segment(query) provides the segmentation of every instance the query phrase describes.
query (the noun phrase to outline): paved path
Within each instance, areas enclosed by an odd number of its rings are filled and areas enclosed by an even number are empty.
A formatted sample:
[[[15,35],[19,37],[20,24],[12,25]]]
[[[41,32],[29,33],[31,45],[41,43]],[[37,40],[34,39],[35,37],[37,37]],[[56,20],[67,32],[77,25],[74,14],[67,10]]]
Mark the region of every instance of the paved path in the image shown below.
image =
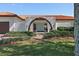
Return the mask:
[[[36,33],[36,35],[32,37],[32,39],[36,39],[39,40],[43,39],[44,33]]]

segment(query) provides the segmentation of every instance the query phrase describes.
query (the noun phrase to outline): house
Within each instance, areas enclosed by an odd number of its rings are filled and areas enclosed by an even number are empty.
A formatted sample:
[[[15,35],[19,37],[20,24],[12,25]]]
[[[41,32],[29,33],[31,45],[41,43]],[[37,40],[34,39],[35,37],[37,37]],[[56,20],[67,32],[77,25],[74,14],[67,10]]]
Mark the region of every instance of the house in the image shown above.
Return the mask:
[[[59,27],[74,27],[74,17],[70,16],[58,15],[18,15],[14,13],[8,12],[0,12],[0,32],[6,32],[13,31],[11,32],[16,31],[26,31],[39,32],[49,32],[51,30],[55,30]]]

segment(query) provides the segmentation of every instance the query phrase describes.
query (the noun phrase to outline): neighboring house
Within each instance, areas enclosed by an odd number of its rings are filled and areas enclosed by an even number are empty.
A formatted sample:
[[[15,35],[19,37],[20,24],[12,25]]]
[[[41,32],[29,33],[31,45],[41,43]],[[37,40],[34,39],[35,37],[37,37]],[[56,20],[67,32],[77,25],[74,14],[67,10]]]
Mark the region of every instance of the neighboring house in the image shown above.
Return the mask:
[[[20,16],[16,14],[8,12],[0,12],[0,32],[6,32],[13,31],[11,32],[16,31],[26,31],[39,32],[49,32],[51,30],[55,30],[59,27],[74,27],[74,17],[70,16],[58,15],[28,15]]]

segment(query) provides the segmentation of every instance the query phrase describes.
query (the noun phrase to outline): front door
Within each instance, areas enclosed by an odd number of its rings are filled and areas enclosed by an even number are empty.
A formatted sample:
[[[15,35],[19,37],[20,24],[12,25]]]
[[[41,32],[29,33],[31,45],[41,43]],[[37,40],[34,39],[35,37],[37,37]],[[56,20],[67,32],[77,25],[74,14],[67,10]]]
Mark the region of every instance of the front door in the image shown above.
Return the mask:
[[[47,32],[47,23],[34,23],[33,26],[33,31],[36,32]]]

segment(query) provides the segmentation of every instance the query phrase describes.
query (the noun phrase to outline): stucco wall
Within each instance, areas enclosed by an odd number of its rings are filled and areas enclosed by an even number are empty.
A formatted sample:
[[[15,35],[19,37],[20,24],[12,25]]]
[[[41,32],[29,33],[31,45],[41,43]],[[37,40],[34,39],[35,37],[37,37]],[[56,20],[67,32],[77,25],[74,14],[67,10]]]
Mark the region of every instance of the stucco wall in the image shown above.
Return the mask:
[[[25,24],[23,23],[24,22],[19,19],[20,18],[14,17],[0,17],[0,22],[9,22],[9,31],[23,31],[24,29],[24,25],[23,26],[20,24]]]
[[[59,27],[74,27],[74,20],[70,20],[66,21],[68,20],[64,20],[62,21],[61,19],[60,21],[56,21],[56,28]]]
[[[31,21],[32,22],[35,18],[39,18],[39,16],[30,16],[24,21],[23,21],[20,19],[16,17],[0,17],[0,22],[9,22],[9,31],[30,31],[28,29]],[[57,20],[53,17],[41,17],[46,19],[51,23],[52,27],[52,31],[53,29],[57,29],[57,27],[73,27],[74,25],[74,21],[65,21],[67,20],[63,21],[55,21]],[[49,33],[50,26],[48,24],[48,29],[49,27],[48,31]],[[31,26],[31,28],[32,28],[32,27]]]

